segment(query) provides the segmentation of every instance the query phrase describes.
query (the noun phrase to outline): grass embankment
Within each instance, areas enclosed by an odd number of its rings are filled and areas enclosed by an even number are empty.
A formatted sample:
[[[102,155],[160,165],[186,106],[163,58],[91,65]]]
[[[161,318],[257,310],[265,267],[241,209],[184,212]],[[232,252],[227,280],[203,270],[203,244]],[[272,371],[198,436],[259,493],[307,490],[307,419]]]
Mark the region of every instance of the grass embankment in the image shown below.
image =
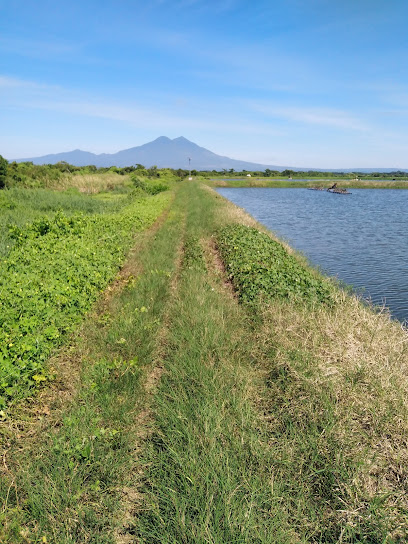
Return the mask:
[[[408,181],[403,181],[381,180],[377,181],[371,180],[354,180],[339,178],[310,180],[306,181],[298,180],[286,180],[270,178],[260,178],[224,179],[202,180],[208,185],[212,187],[234,187],[238,188],[249,187],[278,188],[304,188],[319,187],[328,188],[332,186],[334,182],[337,182],[339,188],[352,189],[408,189]]]
[[[275,244],[265,244],[265,235],[243,227],[225,229],[217,236],[226,265],[233,263],[232,279],[245,306],[239,306],[222,284],[225,274],[214,278],[214,261],[209,250],[209,235],[227,222],[248,222],[246,217],[225,204],[202,191],[197,208],[206,210],[205,218],[194,211],[194,198],[190,195],[190,227],[207,250],[207,271],[200,265],[184,270],[180,280],[179,298],[175,301],[166,369],[157,398],[157,434],[150,447],[147,491],[150,495],[150,511],[141,514],[137,524],[142,542],[403,542],[408,537],[405,492],[406,472],[401,461],[406,455],[406,442],[400,430],[408,425],[406,398],[408,384],[404,377],[407,360],[407,336],[396,323],[372,312],[313,272],[303,269],[302,278],[311,282],[313,289],[298,289],[299,274],[292,260],[283,258],[277,267]],[[230,237],[234,229],[238,234],[235,240]]]
[[[83,376],[73,401],[49,423],[44,423],[43,440],[27,441],[10,437],[2,495],[8,499],[3,510],[4,529],[2,537],[6,542],[39,542],[44,536],[49,542],[244,543],[394,543],[408,540],[406,439],[408,427],[407,335],[397,324],[365,307],[268,239],[252,219],[201,184],[182,184],[168,220],[151,238],[135,260],[138,278],[112,299],[108,316],[105,310],[82,337]],[[156,373],[155,388],[145,387],[159,366],[164,374]]]

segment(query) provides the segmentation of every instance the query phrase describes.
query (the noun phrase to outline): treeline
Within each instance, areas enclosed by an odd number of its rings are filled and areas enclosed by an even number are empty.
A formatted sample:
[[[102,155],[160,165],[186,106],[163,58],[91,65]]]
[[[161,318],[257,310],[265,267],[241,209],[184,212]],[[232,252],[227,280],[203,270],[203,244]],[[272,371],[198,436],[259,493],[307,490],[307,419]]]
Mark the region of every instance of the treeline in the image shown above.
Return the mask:
[[[4,187],[42,187],[45,183],[51,184],[70,174],[79,175],[113,173],[124,176],[130,174],[150,178],[168,178],[183,179],[188,176],[190,172],[185,169],[160,168],[156,166],[146,167],[141,164],[123,167],[112,166],[108,167],[96,167],[95,165],[77,166],[62,161],[55,164],[37,165],[32,162],[9,162],[0,155],[0,189]],[[249,175],[253,177],[276,178],[292,178],[296,179],[309,178],[341,178],[348,179],[352,177],[360,179],[381,179],[388,178],[394,180],[408,178],[408,173],[400,170],[387,172],[373,172],[369,173],[357,172],[328,172],[312,170],[302,171],[295,171],[288,168],[282,171],[267,169],[263,171],[250,171],[246,170],[236,171],[232,168],[220,170],[190,170],[193,177],[245,177]]]
[[[332,172],[311,170],[305,171],[295,171],[290,169],[286,169],[282,171],[267,169],[263,171],[247,171],[249,170],[236,171],[233,169],[223,169],[222,171],[212,170],[210,173],[212,177],[217,176],[224,177],[228,176],[237,177],[244,177],[249,174],[252,177],[276,177],[280,178],[285,177],[290,178],[319,178],[323,177],[328,178],[343,178],[348,179],[351,177],[355,177],[360,179],[375,178],[391,178],[393,179],[408,178],[408,172],[397,170],[399,171],[381,172],[344,172],[340,171]],[[198,172],[198,174],[208,176],[209,172]]]
[[[151,179],[162,178],[184,179],[189,174],[189,170],[167,168],[163,169],[159,169],[155,166],[147,168],[141,164],[137,164],[133,166],[122,167],[96,167],[95,165],[79,166],[72,165],[63,161],[53,164],[37,165],[32,162],[9,162],[0,155],[0,188],[7,187],[39,187],[43,186],[44,182],[57,182],[63,177],[70,174],[80,175],[112,173],[123,175],[131,174]]]

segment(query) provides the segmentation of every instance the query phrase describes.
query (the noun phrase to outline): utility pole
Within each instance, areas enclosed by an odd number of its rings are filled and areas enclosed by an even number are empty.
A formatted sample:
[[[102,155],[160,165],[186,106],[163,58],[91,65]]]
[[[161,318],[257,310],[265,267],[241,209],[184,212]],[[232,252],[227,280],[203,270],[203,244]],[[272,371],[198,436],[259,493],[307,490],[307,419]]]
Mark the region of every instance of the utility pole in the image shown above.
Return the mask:
[[[192,180],[191,171],[191,159],[192,158],[188,157],[189,165],[189,180]]]

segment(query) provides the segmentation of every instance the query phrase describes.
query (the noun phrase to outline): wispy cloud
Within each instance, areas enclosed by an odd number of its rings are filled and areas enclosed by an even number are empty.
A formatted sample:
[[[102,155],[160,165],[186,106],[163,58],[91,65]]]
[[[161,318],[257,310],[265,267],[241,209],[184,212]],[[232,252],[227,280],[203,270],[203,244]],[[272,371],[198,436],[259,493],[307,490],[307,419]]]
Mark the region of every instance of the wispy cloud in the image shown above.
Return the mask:
[[[251,109],[264,115],[270,118],[281,119],[288,121],[314,125],[319,125],[348,130],[361,131],[366,131],[370,128],[365,123],[348,112],[332,108],[308,107],[291,107],[275,105],[271,105],[252,101],[246,103]]]
[[[77,41],[68,43],[59,42],[54,39],[49,41],[43,41],[32,39],[27,39],[8,36],[9,37],[0,37],[0,50],[6,53],[10,54],[10,53],[33,58],[56,58],[69,57],[80,52],[82,48],[81,44]]]
[[[135,102],[119,103],[114,99],[110,100],[100,96],[92,96],[73,90],[5,76],[0,76],[0,94],[3,106],[10,106],[29,109],[45,110],[86,117],[101,118],[121,122],[134,127],[146,129],[155,129],[161,132],[165,130],[181,130],[198,129],[212,131],[228,130],[237,132],[276,135],[277,131],[266,123],[259,122],[248,123],[231,113],[211,112],[213,104],[209,104],[196,110],[193,104],[186,111],[175,114],[173,105],[164,106],[159,99],[157,104],[151,103]],[[197,110],[195,116],[190,113]],[[178,101],[183,106],[179,97]]]
[[[32,81],[24,80],[17,78],[6,76],[0,75],[0,89],[9,89],[13,88],[16,89],[36,90],[38,91],[43,90],[48,92],[52,90],[56,91],[57,89],[61,89],[61,87],[48,85]]]

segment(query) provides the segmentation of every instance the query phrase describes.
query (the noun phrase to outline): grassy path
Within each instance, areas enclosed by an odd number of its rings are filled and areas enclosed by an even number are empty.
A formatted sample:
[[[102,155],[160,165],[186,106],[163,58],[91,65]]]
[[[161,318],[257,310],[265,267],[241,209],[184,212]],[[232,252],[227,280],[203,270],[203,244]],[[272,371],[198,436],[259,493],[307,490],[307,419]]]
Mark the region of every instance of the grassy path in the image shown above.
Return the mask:
[[[154,543],[209,542],[290,542],[292,531],[288,525],[285,512],[272,498],[272,467],[268,467],[267,445],[263,440],[253,401],[259,379],[251,367],[250,344],[251,326],[245,313],[217,274],[213,255],[209,248],[209,226],[214,220],[215,199],[206,193],[198,194],[187,187],[181,197],[188,201],[187,230],[184,258],[177,296],[173,300],[170,313],[171,325],[164,373],[156,397],[156,431],[147,447],[148,473],[146,487],[148,498],[145,511],[139,515],[136,532],[141,541]],[[204,206],[206,214],[199,214]]]
[[[0,492],[4,505],[0,511],[0,541],[7,543],[47,543],[250,544],[334,543],[394,544],[408,541],[407,469],[408,399],[407,333],[385,316],[375,314],[332,286],[329,305],[285,297],[285,291],[301,272],[290,258],[280,266],[290,271],[275,298],[257,296],[252,279],[266,265],[270,244],[257,245],[258,230],[247,230],[251,233],[243,262],[240,243],[224,244],[223,259],[234,265],[235,280],[239,277],[241,300],[250,292],[251,304],[239,303],[217,250],[218,229],[233,223],[261,228],[252,219],[201,184],[182,183],[167,218],[154,229],[140,235],[138,246],[126,266],[123,280],[88,321],[74,350],[81,363],[80,377],[56,416],[44,417],[40,435],[7,438]],[[321,278],[307,271],[308,283],[319,289]]]

